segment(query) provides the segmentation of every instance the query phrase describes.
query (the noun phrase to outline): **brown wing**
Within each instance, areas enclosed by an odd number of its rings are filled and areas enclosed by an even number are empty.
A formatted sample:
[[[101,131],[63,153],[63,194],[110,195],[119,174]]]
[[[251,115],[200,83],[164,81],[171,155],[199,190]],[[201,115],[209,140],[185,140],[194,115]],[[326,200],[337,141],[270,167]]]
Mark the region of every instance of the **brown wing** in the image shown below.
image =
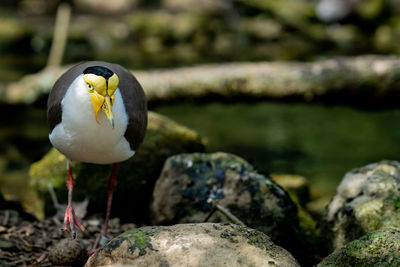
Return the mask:
[[[124,135],[130,145],[131,149],[136,151],[140,145],[143,141],[145,134],[147,126],[147,103],[145,95],[143,90],[141,86],[132,73],[127,70],[120,65],[103,62],[103,66],[105,66],[118,75],[119,79],[119,87],[120,91],[123,98],[125,108],[129,118],[127,129]]]
[[[129,143],[132,150],[136,150],[143,141],[147,125],[147,104],[144,92],[141,86],[133,75],[126,69],[119,65],[100,61],[91,61],[76,65],[63,74],[56,82],[51,91],[48,98],[47,111],[48,123],[51,131],[61,122],[62,116],[62,109],[61,102],[66,92],[70,85],[77,76],[83,73],[86,68],[92,66],[105,66],[118,75],[119,79],[119,88],[124,101],[125,108],[129,118],[127,129],[125,133],[125,137]]]

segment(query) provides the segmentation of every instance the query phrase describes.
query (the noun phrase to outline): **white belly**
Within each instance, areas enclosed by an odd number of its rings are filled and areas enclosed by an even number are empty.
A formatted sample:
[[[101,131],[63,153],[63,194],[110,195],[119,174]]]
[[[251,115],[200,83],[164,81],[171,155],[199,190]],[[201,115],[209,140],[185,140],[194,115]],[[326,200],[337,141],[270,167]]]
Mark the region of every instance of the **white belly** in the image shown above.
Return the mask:
[[[98,111],[98,119],[99,123],[96,122],[93,108],[89,93],[87,91],[81,74],[75,80],[67,91],[62,102],[62,121],[53,130],[49,136],[51,142],[53,146],[71,160],[91,163],[104,164],[108,164],[123,161],[128,159],[134,155],[135,151],[131,150],[128,142],[124,136],[128,122],[128,119],[119,89],[114,92],[115,97],[113,105],[114,125],[114,130],[110,123],[102,110]]]

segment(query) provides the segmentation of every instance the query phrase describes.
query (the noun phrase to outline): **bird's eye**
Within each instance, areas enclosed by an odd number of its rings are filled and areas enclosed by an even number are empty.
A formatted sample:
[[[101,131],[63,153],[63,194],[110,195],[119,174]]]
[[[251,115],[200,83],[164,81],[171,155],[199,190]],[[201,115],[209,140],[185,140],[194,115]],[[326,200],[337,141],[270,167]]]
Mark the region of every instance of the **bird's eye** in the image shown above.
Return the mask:
[[[92,85],[88,83],[87,82],[87,86],[89,89],[93,89]]]

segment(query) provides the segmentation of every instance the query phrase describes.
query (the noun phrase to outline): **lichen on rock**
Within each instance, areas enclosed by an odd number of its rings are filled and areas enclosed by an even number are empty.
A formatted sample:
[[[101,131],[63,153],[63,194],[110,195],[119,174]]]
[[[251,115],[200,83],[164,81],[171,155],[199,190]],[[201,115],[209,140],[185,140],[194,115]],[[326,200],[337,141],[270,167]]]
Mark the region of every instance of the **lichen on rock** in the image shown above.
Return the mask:
[[[231,224],[200,223],[202,224],[180,224],[172,226],[161,226],[145,227],[130,230],[113,239],[89,258],[86,267],[120,264],[139,266],[187,266],[191,267],[210,266],[284,266],[290,267],[299,265],[289,252],[275,245],[268,236],[256,230]]]
[[[323,222],[321,232],[326,239],[328,252],[339,249],[349,242],[367,233],[390,227],[400,227],[400,212],[399,208],[400,192],[400,163],[396,161],[380,161],[382,162],[370,164],[364,167],[350,171],[344,177],[327,209]]]
[[[238,156],[226,153],[219,152],[210,154],[198,153],[177,155],[168,158],[153,193],[153,202],[151,207],[153,223],[159,225],[182,223],[190,223],[203,222],[212,209],[212,201],[216,202],[241,220],[248,226],[264,232],[271,237],[274,242],[285,247],[294,245],[293,239],[298,228],[298,222],[296,206],[285,191],[268,177],[258,173],[254,167]],[[223,215],[217,211],[209,218],[209,222],[231,222]]]
[[[387,229],[379,230],[365,235],[349,243],[342,248],[326,257],[322,262],[316,266],[321,267],[348,266],[357,267],[367,267],[380,266],[391,267],[400,266],[400,245],[399,241],[400,237],[400,229],[388,228]]]

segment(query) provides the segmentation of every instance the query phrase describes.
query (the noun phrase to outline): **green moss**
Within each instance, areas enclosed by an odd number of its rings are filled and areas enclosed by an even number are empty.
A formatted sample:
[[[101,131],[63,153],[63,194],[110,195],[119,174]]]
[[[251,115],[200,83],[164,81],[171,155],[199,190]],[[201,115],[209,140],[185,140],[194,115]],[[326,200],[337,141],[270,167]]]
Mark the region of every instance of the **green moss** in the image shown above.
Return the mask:
[[[127,237],[134,236],[139,233],[142,237],[143,238],[144,236],[151,237],[155,236],[156,235],[161,231],[161,229],[160,227],[152,226],[145,226],[147,227],[143,227],[136,229],[132,229],[127,231],[120,235],[120,237]]]
[[[151,238],[157,235],[161,230],[161,228],[157,227],[141,227],[141,228],[129,230],[125,232],[119,236],[114,239],[118,240],[119,239],[124,240],[128,240],[131,244],[128,248],[129,252],[133,254],[137,248],[138,250],[139,248],[139,255],[142,255],[140,256],[147,254],[146,249],[153,250],[154,250],[152,245],[151,242]]]
[[[318,265],[319,267],[326,266],[350,266],[354,267],[385,266],[400,266],[400,244],[398,241],[400,238],[400,232],[398,229],[388,228],[389,229],[380,230],[368,234],[356,240],[351,242],[341,249],[333,253],[327,257]]]
[[[370,199],[354,207],[354,215],[359,224],[365,233],[371,232],[376,230],[380,228],[383,218],[383,204],[382,199]]]
[[[225,229],[220,235],[221,238],[226,239],[230,242],[233,243],[238,243],[237,236],[239,235],[235,232],[227,229]]]
[[[400,194],[397,190],[397,192],[389,192],[387,197],[387,201],[392,202],[390,203],[394,206],[395,210],[400,210]]]
[[[30,180],[31,183],[35,188],[38,192],[43,192],[47,190],[49,183],[51,183],[53,187],[58,187],[64,183],[67,176],[67,161],[66,157],[59,152],[53,147],[41,160],[37,162],[32,164],[29,173],[29,177],[36,177]]]
[[[132,235],[135,239],[135,243],[136,247],[140,249],[141,250],[149,246],[149,238],[142,233],[138,232],[134,233],[132,233]]]

